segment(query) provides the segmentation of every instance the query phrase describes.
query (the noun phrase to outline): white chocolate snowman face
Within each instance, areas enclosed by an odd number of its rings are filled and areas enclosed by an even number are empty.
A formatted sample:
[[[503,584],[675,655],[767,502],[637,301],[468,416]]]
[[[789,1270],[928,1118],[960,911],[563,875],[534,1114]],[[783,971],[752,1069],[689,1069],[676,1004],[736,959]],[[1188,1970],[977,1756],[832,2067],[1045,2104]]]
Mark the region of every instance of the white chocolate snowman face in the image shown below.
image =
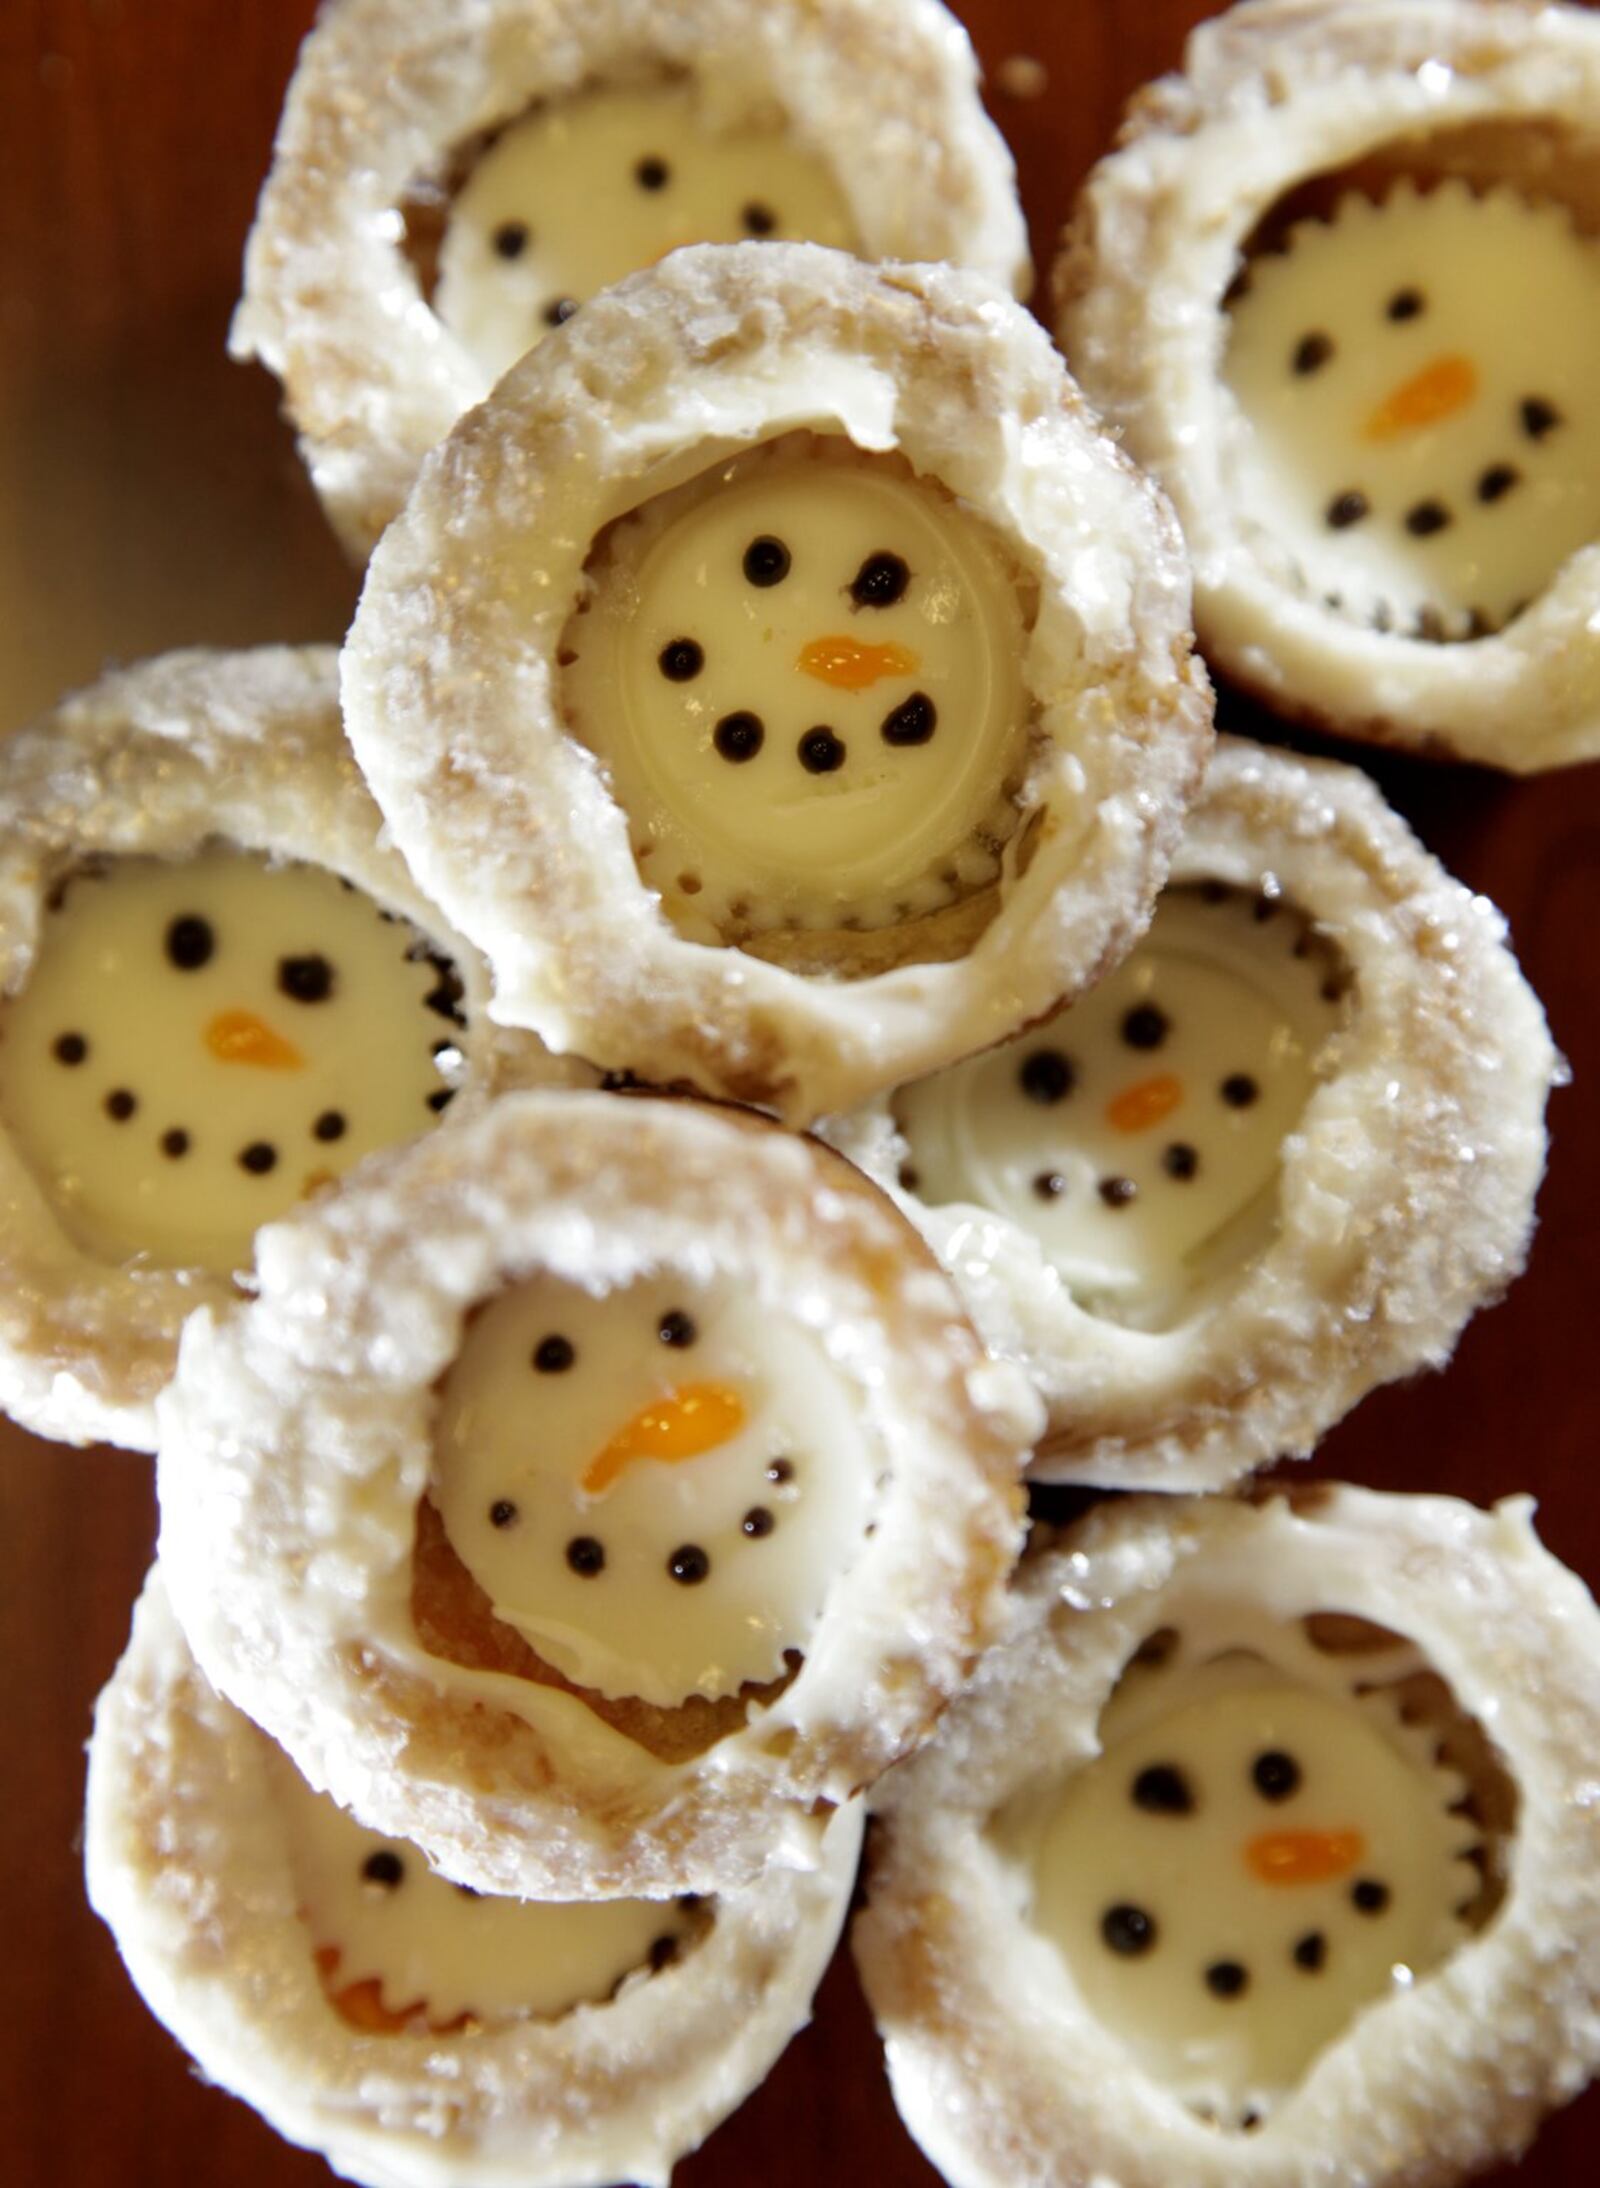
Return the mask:
[[[218,847],[182,863],[131,857],[73,875],[46,910],[37,958],[24,987],[0,1008],[0,1116],[70,1234],[100,1258],[233,1271],[249,1266],[254,1232],[375,1149],[410,1138],[436,1120],[461,1077],[459,981],[418,932],[330,872]]]
[[[995,880],[1001,844],[1014,831],[1027,716],[1020,667],[1024,633],[1016,581],[997,545],[940,489],[915,477],[901,459],[867,456],[839,437],[793,436],[723,465],[619,522],[592,563],[593,589],[563,634],[568,721],[607,764],[615,796],[628,814],[641,873],[676,926],[698,940],[732,939],[763,927],[883,926],[935,909]]]
[[[1132,1324],[1159,1325],[1200,1283],[1237,1266],[1270,1235],[1283,1139],[1294,1129],[1314,1087],[1317,1052],[1341,1022],[1344,981],[1331,952],[1292,909],[1265,897],[1211,883],[1167,890],[1145,939],[1116,972],[1069,1009],[1003,1046],[900,1090],[892,1104],[910,1153],[904,1181],[928,1204],[975,1203],[1031,1233],[1081,1305]]]
[[[1093,2016],[1124,2043],[1141,2069],[1226,2127],[1256,2125],[1364,2006],[1420,1979],[1456,1945],[1481,1879],[1466,1857],[1478,1834],[1452,1807],[1462,1781],[1433,1764],[1426,1740],[1412,1740],[1385,1699],[1316,1690],[1256,1654],[1237,1652],[1141,1675],[1136,1709],[1115,1698],[1101,1721],[1102,1755],[1067,1781],[1036,1845],[1033,1920],[1056,1948]]]
[[[555,2018],[579,2004],[606,2000],[631,1971],[669,1964],[691,1924],[689,1911],[679,1904],[628,1900],[563,1903],[512,1900],[480,1894],[435,1874],[415,1846],[366,1830],[325,1795],[314,1792],[276,1749],[266,1749],[274,1805],[283,1820],[300,1908],[329,1996],[345,2017],[369,2032],[437,2031],[527,2017]]]
[[[1453,179],[1425,192],[1403,181],[1379,204],[1356,192],[1343,198],[1331,220],[1304,220],[1288,231],[1281,253],[1253,259],[1233,304],[1224,375],[1251,429],[1239,461],[1236,497],[1287,554],[1306,591],[1364,625],[1435,639],[1472,637],[1501,627],[1544,588],[1571,554],[1600,534],[1600,408],[1593,361],[1600,352],[1600,241],[1579,233],[1563,208]]]
[[[630,88],[599,88],[541,107],[506,130],[483,155],[455,199],[441,248],[435,310],[493,380],[596,292],[687,244],[773,239],[805,240],[848,251],[859,250],[860,237],[843,193],[825,163],[802,148],[783,126],[721,129],[705,113],[694,85],[677,81]]]
[[[599,1297],[545,1274],[508,1289],[477,1316],[445,1386],[436,1437],[433,1495],[452,1545],[505,1621],[572,1682],[598,1693],[670,1706],[696,1694],[715,1699],[783,1674],[786,1651],[804,1649],[831,1584],[847,1567],[869,1521],[878,1464],[854,1402],[817,1341],[795,1324],[772,1317],[729,1284],[651,1278]]]

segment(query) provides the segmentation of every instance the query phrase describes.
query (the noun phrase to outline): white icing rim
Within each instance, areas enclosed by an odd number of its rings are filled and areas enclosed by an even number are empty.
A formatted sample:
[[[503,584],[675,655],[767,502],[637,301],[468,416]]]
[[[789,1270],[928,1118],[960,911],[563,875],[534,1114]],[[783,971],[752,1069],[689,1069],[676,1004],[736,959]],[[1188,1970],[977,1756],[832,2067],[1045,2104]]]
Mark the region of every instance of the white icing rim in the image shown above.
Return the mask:
[[[6,742],[0,753],[0,991],[13,992],[28,978],[52,884],[89,854],[185,858],[217,839],[276,859],[305,861],[335,873],[410,922],[454,960],[466,988],[468,1089],[485,1094],[501,1083],[551,1072],[536,1043],[495,1030],[488,1015],[488,976],[482,962],[415,887],[398,855],[380,845],[381,818],[364,789],[339,727],[334,649],[263,648],[249,652],[178,652],[104,679]],[[29,1430],[70,1443],[108,1441],[147,1451],[155,1446],[153,1399],[172,1374],[181,1323],[200,1304],[221,1305],[237,1295],[227,1279],[199,1270],[109,1265],[84,1252],[68,1234],[10,1136],[0,1129],[0,1405]]]
[[[178,1377],[160,1405],[161,1554],[174,1606],[209,1678],[286,1748],[307,1778],[373,1826],[415,1841],[453,1879],[526,1896],[650,1896],[748,1883],[768,1862],[812,1866],[824,1807],[844,1802],[922,1740],[993,1630],[1020,1538],[1020,1468],[1038,1412],[1020,1377],[986,1360],[946,1280],[889,1204],[835,1155],[756,1119],[694,1105],[588,1094],[513,1093],[442,1135],[370,1162],[341,1194],[261,1234],[258,1300],[226,1317],[203,1309],[186,1326]],[[416,1510],[429,1478],[437,1380],[457,1352],[470,1307],[537,1265],[592,1289],[664,1269],[726,1279],[816,1332],[887,1461],[874,1532],[832,1588],[798,1674],[778,1698],[691,1762],[661,1762],[564,1691],[430,1656],[417,1641],[410,1604]]]
[[[454,146],[520,115],[537,99],[563,97],[598,79],[654,67],[693,73],[729,120],[776,103],[845,192],[869,257],[963,263],[1026,296],[1033,276],[1011,154],[979,100],[977,62],[964,28],[933,0],[619,0],[481,0],[467,13],[453,0],[342,0],[326,9],[300,52],[246,257],[245,292],[230,338],[235,357],[257,357],[280,378],[317,491],[352,556],[362,560],[404,500],[421,459],[489,389],[483,372],[423,300],[396,209],[409,184],[438,170]]]
[[[990,1209],[926,1206],[897,1183],[907,1150],[884,1098],[826,1127],[826,1136],[887,1189],[941,1257],[991,1348],[1022,1363],[1050,1410],[1050,1433],[1029,1471],[1035,1479],[1163,1489],[1217,1488],[1279,1455],[1301,1456],[1371,1388],[1427,1365],[1442,1366],[1472,1312],[1498,1297],[1523,1267],[1546,1152],[1545,1099],[1562,1071],[1539,1005],[1510,955],[1502,915],[1447,875],[1359,770],[1222,738],[1172,866],[1172,884],[1216,878],[1248,890],[1276,888],[1332,942],[1356,977],[1349,1022],[1320,1052],[1317,1086],[1282,1159],[1279,1228],[1265,1251],[1200,1301],[1192,1318],[1154,1334],[1121,1326],[1077,1307],[1032,1236]]]
[[[209,2079],[245,2099],[291,2141],[322,2152],[340,2173],[380,2188],[596,2188],[624,2178],[655,2188],[762,2080],[809,2012],[847,1907],[863,1825],[859,1810],[841,1812],[825,1836],[814,1872],[774,1870],[746,1891],[722,1896],[708,1931],[674,1964],[556,2018],[505,2023],[458,2035],[360,2033],[327,2000],[298,1905],[286,1834],[272,1795],[264,1738],[204,1681],[171,1614],[158,1568],[137,1606],[129,1649],[98,1704],[89,1756],[86,1862],[90,1902],[112,1929],[133,1983]]]
[[[1600,1816],[1591,1769],[1600,1739],[1600,1614],[1584,1585],[1537,1543],[1526,1498],[1482,1512],[1451,1498],[1385,1496],[1333,1484],[1254,1507],[1227,1500],[1138,1499],[1106,1507],[1023,1567],[1011,1635],[989,1655],[933,1745],[880,1789],[868,1905],[853,1938],[904,2123],[954,2188],[1172,2188],[1300,2188],[1335,2179],[1381,2188],[1437,2188],[1524,2148],[1544,2112],[1575,2095],[1600,2066]],[[1504,1900],[1488,1925],[1421,1981],[1367,2007],[1255,2134],[1219,2133],[1143,2073],[1080,2005],[1052,1949],[1026,1922],[984,1825],[1027,1781],[1092,1760],[1099,1714],[1132,1650],[1194,1586],[1247,1596],[1284,1617],[1335,1607],[1400,1631],[1419,1645],[1464,1710],[1483,1723],[1520,1793]]]
[[[1498,635],[1451,646],[1361,628],[1293,590],[1255,559],[1230,503],[1229,452],[1239,430],[1237,407],[1221,379],[1225,293],[1256,222],[1294,185],[1405,137],[1483,121],[1554,120],[1571,126],[1593,157],[1600,97],[1600,22],[1580,8],[1468,0],[1250,0],[1191,35],[1183,75],[1161,79],[1134,102],[1123,143],[1092,174],[1065,237],[1056,275],[1059,340],[1089,393],[1125,431],[1129,449],[1171,493],[1194,560],[1197,629],[1216,664],[1280,711],[1344,733],[1527,772],[1600,756],[1600,542],[1573,555],[1525,613]]]
[[[1036,322],[987,283],[937,267],[877,269],[812,246],[768,244],[685,250],[600,296],[522,362],[426,464],[413,499],[378,549],[342,662],[346,724],[379,803],[414,869],[494,964],[499,1015],[602,1064],[771,1106],[797,1124],[992,1043],[1092,981],[1142,930],[1210,742],[1210,689],[1189,651],[1187,569],[1166,506],[1097,428]],[[897,448],[985,519],[1042,596],[1023,675],[1040,714],[1025,798],[1038,823],[1012,840],[994,918],[961,957],[882,970],[881,936],[843,936],[834,959],[812,974],[678,937],[637,873],[626,822],[591,755],[562,729],[556,654],[592,539],[609,519],[733,450],[808,423],[843,429],[863,449]]]

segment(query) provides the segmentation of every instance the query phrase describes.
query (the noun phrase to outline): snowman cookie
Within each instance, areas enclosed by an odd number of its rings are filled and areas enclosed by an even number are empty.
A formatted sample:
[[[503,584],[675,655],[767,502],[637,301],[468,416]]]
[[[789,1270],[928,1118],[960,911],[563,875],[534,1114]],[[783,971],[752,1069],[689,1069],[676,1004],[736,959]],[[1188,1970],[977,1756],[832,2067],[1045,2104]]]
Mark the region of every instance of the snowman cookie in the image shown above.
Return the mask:
[[[830,1123],[827,1136],[892,1191],[947,1265],[991,1346],[1024,1365],[1050,1408],[1051,1430],[1032,1465],[1036,1478],[1128,1487],[1214,1487],[1281,1454],[1303,1455],[1370,1387],[1445,1359],[1471,1313],[1500,1294],[1523,1262],[1545,1152],[1544,1101],[1560,1070],[1539,1007],[1506,947],[1500,915],[1448,878],[1360,772],[1223,738],[1146,937],[1089,995],[1008,1042]]]
[[[235,355],[259,358],[280,377],[314,483],[348,548],[363,558],[403,501],[421,458],[507,369],[605,287],[687,244],[798,238],[880,259],[953,260],[1025,295],[1032,276],[1010,154],[980,103],[975,57],[962,26],[937,0],[635,0],[490,0],[466,21],[451,0],[344,0],[325,10],[301,53],[247,255],[245,293],[232,334]]]
[[[775,1108],[795,1124],[1003,1037],[1094,978],[1142,927],[1210,740],[1210,692],[1189,648],[1186,572],[1166,510],[1085,413],[1035,323],[985,284],[944,268],[877,270],[810,245],[691,250],[611,291],[514,371],[436,456],[377,557],[343,660],[347,725],[370,782],[412,866],[491,955],[503,1014],[606,1066]]]
[[[415,1840],[452,1878],[490,1891],[611,1897],[748,1883],[768,1860],[809,1867],[824,1817],[920,1742],[990,1632],[1019,1538],[1020,1469],[1038,1414],[1015,1371],[987,1362],[946,1281],[894,1209],[836,1155],[757,1120],[681,1102],[557,1092],[509,1095],[263,1237],[258,1301],[239,1313],[194,1317],[161,1422],[162,1557],[174,1605],[209,1677],[281,1742],[307,1776],[376,1828]]]
[[[1016,1621],[928,1749],[882,1788],[869,1903],[854,1940],[903,2119],[953,2188],[1023,2181],[1054,2188],[1114,2179],[1126,2188],[1301,2188],[1316,2177],[1443,2185],[1522,2150],[1543,2111],[1571,2096],[1599,2067],[1597,1823],[1581,1779],[1600,1727],[1600,1616],[1582,1583],[1539,1547],[1525,1499],[1482,1513],[1454,1501],[1321,1487],[1264,1501],[1130,1499],[1035,1547],[1019,1580]]]
[[[177,654],[107,679],[7,743],[0,759],[0,1168],[6,1212],[0,1270],[0,1403],[39,1434],[152,1447],[154,1395],[172,1372],[180,1323],[197,1304],[224,1302],[248,1281],[256,1229],[325,1190],[372,1150],[428,1132],[469,1085],[485,1093],[537,1045],[487,1028],[480,962],[418,894],[397,857],[378,847],[379,821],[342,743],[331,650],[268,649],[240,654]]]
[[[758,2084],[805,2019],[847,1906],[862,1826],[857,1810],[841,1813],[826,1832],[814,1872],[774,1871],[747,1890],[709,1898],[568,1903],[495,1899],[446,1882],[410,1844],[368,1832],[302,1780],[272,1743],[206,1683],[173,1620],[158,1569],[141,1597],[127,1654],[98,1704],[89,1761],[86,1860],[90,1900],[112,1929],[134,1983],[208,2079],[245,2099],[291,2141],[322,2152],[342,2175],[381,2188],[476,2188],[513,2179],[529,2188],[596,2188],[620,2179],[657,2183]]]
[[[1481,0],[1250,0],[1192,35],[1184,72],[1143,94],[1124,143],[1090,178],[1058,266],[1059,333],[1073,367],[1174,498],[1196,565],[1196,621],[1210,659],[1281,711],[1340,731],[1528,771],[1600,753],[1600,715],[1593,698],[1600,573],[1600,423],[1589,365],[1600,334],[1600,236],[1587,119],[1600,92],[1600,24],[1577,7],[1490,7]]]

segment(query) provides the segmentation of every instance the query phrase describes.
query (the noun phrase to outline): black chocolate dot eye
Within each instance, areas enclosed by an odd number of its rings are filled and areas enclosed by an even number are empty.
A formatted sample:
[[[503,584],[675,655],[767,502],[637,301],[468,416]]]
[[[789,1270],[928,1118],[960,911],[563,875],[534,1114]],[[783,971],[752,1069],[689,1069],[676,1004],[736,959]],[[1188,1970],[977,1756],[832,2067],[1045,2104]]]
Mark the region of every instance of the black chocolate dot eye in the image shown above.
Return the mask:
[[[786,578],[792,566],[791,553],[782,541],[770,535],[763,535],[752,541],[745,551],[742,568],[745,578],[752,585],[764,588],[776,585]]]
[[[186,1155],[190,1148],[191,1142],[189,1133],[181,1128],[171,1128],[163,1134],[160,1144],[163,1155],[170,1159],[179,1159]]]
[[[845,745],[829,727],[818,726],[805,733],[799,741],[797,749],[799,758],[806,771],[815,774],[826,774],[836,771],[844,764],[847,754]]]
[[[1332,529],[1345,529],[1364,519],[1369,513],[1370,505],[1366,496],[1360,490],[1352,489],[1338,494],[1328,504],[1325,513],[1325,521]]]
[[[924,693],[916,692],[890,711],[881,725],[881,733],[886,743],[895,747],[917,746],[929,742],[934,734],[938,718],[934,702]]]
[[[59,1035],[53,1046],[53,1052],[57,1060],[65,1066],[78,1066],[86,1060],[89,1050],[88,1042],[84,1036],[74,1031]]]
[[[492,238],[494,251],[503,259],[512,262],[522,255],[531,239],[531,232],[526,223],[518,221],[508,221],[500,224],[494,231]]]
[[[771,1510],[757,1505],[748,1510],[741,1521],[742,1532],[748,1537],[761,1538],[771,1534],[777,1524]]]
[[[1526,398],[1520,403],[1520,417],[1523,429],[1530,439],[1540,440],[1562,423],[1562,416],[1556,406],[1545,398],[1535,396]]]
[[[773,1483],[781,1485],[792,1481],[795,1471],[793,1462],[787,1458],[780,1457],[769,1463],[765,1471],[767,1479]]]
[[[1369,1879],[1360,1879],[1352,1886],[1350,1896],[1352,1903],[1359,1912],[1376,1916],[1386,1911],[1390,1903],[1391,1895],[1389,1888],[1380,1881]]]
[[[1030,1054],[1019,1067],[1018,1082],[1023,1092],[1028,1098],[1041,1104],[1054,1104],[1070,1093],[1075,1083],[1075,1072],[1070,1060],[1061,1052],[1050,1049],[1039,1049]]]
[[[553,328],[563,325],[579,310],[579,301],[569,294],[552,300],[544,309],[543,316],[545,323]]]
[[[1171,1815],[1186,1815],[1194,1812],[1195,1800],[1187,1776],[1174,1765],[1153,1764],[1140,1771],[1131,1787],[1131,1797],[1135,1805],[1149,1813]]]
[[[886,608],[900,602],[908,589],[911,573],[903,558],[889,551],[879,551],[868,556],[861,565],[849,589],[853,600],[858,607]]]
[[[250,1173],[256,1175],[265,1175],[273,1170],[277,1161],[277,1152],[270,1143],[260,1141],[248,1144],[238,1155],[239,1165]]]
[[[1302,336],[1293,353],[1292,368],[1295,374],[1302,376],[1312,374],[1325,365],[1334,353],[1334,342],[1325,332],[1315,331]]]
[[[1519,483],[1520,475],[1514,466],[1504,463],[1497,463],[1484,470],[1477,482],[1476,492],[1480,502],[1493,503],[1501,499]]]
[[[1295,1965],[1306,1972],[1319,1972],[1325,1964],[1327,1951],[1326,1937],[1321,1933],[1314,1931],[1301,1937],[1293,1947],[1292,1956]]]
[[[698,1332],[697,1325],[687,1313],[678,1308],[669,1311],[662,1317],[658,1326],[658,1335],[662,1343],[674,1349],[685,1349],[697,1342]]]
[[[704,653],[702,648],[693,638],[676,638],[663,647],[658,657],[658,664],[663,676],[673,682],[687,682],[698,676],[704,665]]]
[[[667,1569],[673,1580],[684,1585],[695,1585],[704,1581],[710,1572],[710,1559],[704,1549],[694,1544],[685,1544],[674,1550],[668,1558]]]
[[[214,929],[208,921],[198,915],[182,915],[172,921],[168,928],[165,941],[166,952],[171,963],[180,970],[195,970],[205,965],[213,955],[216,946]]]
[[[566,1546],[566,1560],[571,1570],[580,1577],[596,1577],[603,1571],[606,1560],[604,1546],[598,1539],[590,1536],[580,1536],[571,1539]]]
[[[379,1849],[367,1857],[362,1866],[362,1875],[365,1880],[389,1890],[397,1888],[403,1880],[404,1866],[402,1858],[391,1849]]]
[[[1449,510],[1435,498],[1416,503],[1407,513],[1404,520],[1406,528],[1414,537],[1427,537],[1436,534],[1449,526],[1451,519]]]
[[[670,169],[666,161],[658,156],[652,155],[639,159],[634,170],[635,180],[641,188],[653,192],[663,189],[670,179]]]
[[[761,750],[764,740],[764,726],[759,717],[750,712],[741,710],[723,717],[717,724],[713,733],[713,746],[723,758],[736,764],[751,760]]]
[[[334,968],[328,960],[318,952],[302,956],[287,956],[279,960],[277,979],[279,988],[284,995],[302,1004],[315,1004],[327,1000],[333,992],[335,981]]]
[[[770,207],[758,201],[753,201],[742,207],[741,220],[747,233],[754,237],[767,237],[774,233],[778,224],[777,217]]]
[[[1152,1050],[1162,1045],[1170,1029],[1170,1022],[1165,1013],[1153,1004],[1143,1004],[1127,1011],[1122,1021],[1121,1036],[1126,1045],[1138,1050]]]
[[[1387,317],[1394,322],[1404,322],[1418,317],[1425,308],[1425,299],[1418,289],[1408,286],[1396,291],[1389,299],[1385,308]]]
[[[1248,1971],[1236,1961],[1220,1961],[1207,1966],[1204,1979],[1209,1990],[1218,1998],[1231,1999],[1241,1996],[1248,1986]]]
[[[1302,1781],[1302,1771],[1292,1756],[1280,1750],[1267,1750],[1258,1755],[1252,1764],[1251,1777],[1257,1792],[1266,1800],[1277,1802],[1287,1799],[1297,1791]]]
[[[560,1373],[572,1368],[576,1355],[575,1348],[570,1340],[563,1335],[551,1334],[543,1338],[534,1349],[531,1356],[531,1364],[539,1373]]]
[[[519,1508],[515,1502],[508,1499],[502,1498],[494,1501],[489,1508],[488,1515],[491,1525],[497,1529],[505,1529],[514,1524],[519,1516]]]
[[[1154,1918],[1144,1910],[1134,1905],[1122,1903],[1113,1906],[1103,1915],[1101,1923],[1102,1938],[1111,1951],[1123,1956],[1138,1956],[1150,1950],[1156,1941],[1158,1932]]]
[[[341,1138],[347,1130],[347,1120],[341,1112],[336,1110],[327,1110],[318,1115],[312,1127],[315,1138],[322,1142],[333,1142]]]
[[[137,1098],[128,1089],[115,1089],[105,1097],[104,1106],[106,1112],[115,1122],[127,1122],[137,1112]]]
[[[1231,1107],[1244,1108],[1253,1105],[1259,1097],[1260,1089],[1256,1080],[1248,1074],[1237,1073],[1230,1075],[1222,1081],[1219,1090],[1222,1100]]]
[[[1097,1189],[1102,1200],[1108,1207],[1119,1209],[1130,1205],[1137,1196],[1137,1186],[1132,1180],[1124,1176],[1113,1176],[1101,1179]]]
[[[1059,1198],[1067,1191],[1067,1180],[1061,1173],[1052,1171],[1037,1173],[1032,1182],[1032,1188],[1036,1196],[1042,1200],[1050,1202]]]
[[[1197,1173],[1199,1166],[1199,1156],[1197,1150],[1189,1143],[1171,1143],[1164,1151],[1162,1157],[1163,1168],[1168,1176],[1177,1181],[1184,1182],[1192,1179]]]

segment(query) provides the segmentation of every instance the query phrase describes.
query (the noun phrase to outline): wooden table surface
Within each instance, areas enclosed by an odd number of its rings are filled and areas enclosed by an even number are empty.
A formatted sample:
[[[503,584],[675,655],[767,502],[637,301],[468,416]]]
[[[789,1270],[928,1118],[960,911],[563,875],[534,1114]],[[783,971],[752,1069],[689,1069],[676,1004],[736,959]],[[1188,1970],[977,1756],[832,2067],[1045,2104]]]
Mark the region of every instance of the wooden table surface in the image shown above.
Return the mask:
[[[356,590],[304,484],[269,381],[222,355],[238,263],[278,106],[313,0],[0,0],[0,730],[106,664],[181,644],[338,637]],[[164,2188],[186,2179],[260,2188],[328,2179],[321,2161],[286,2148],[243,2106],[206,2088],[137,1999],[80,1889],[82,1754],[92,1700],[118,1657],[155,1531],[149,1462],[131,1455],[52,1448],[0,1427],[0,1885],[5,1976],[0,1985],[0,2177],[12,2188]],[[1478,1319],[1448,1372],[1373,1396],[1326,1442],[1316,1468],[1391,1489],[1538,1495],[1544,1539],[1593,1583],[1600,1577],[1590,1353],[1600,1282],[1600,971],[1600,768],[1513,786],[1478,772],[1383,762],[1383,785],[1450,867],[1502,904],[1576,1079],[1553,1103],[1554,1151],[1531,1268],[1505,1304]],[[968,0],[963,8],[990,71],[1019,53],[1047,64],[1048,91],[1027,101],[993,90],[993,110],[1016,150],[1036,243],[1045,261],[1080,176],[1107,142],[1124,96],[1178,57],[1183,30],[1207,9],[1188,0]],[[821,2180],[906,2188],[936,2180],[898,2125],[849,1961],[841,1955],[821,1992],[816,2019],[755,2098],[677,2175],[682,2188],[808,2188]],[[1588,2188],[1600,2174],[1600,2094],[1550,2123],[1516,2177],[1524,2188]],[[1222,719],[1254,730],[1268,727],[1225,699]]]

